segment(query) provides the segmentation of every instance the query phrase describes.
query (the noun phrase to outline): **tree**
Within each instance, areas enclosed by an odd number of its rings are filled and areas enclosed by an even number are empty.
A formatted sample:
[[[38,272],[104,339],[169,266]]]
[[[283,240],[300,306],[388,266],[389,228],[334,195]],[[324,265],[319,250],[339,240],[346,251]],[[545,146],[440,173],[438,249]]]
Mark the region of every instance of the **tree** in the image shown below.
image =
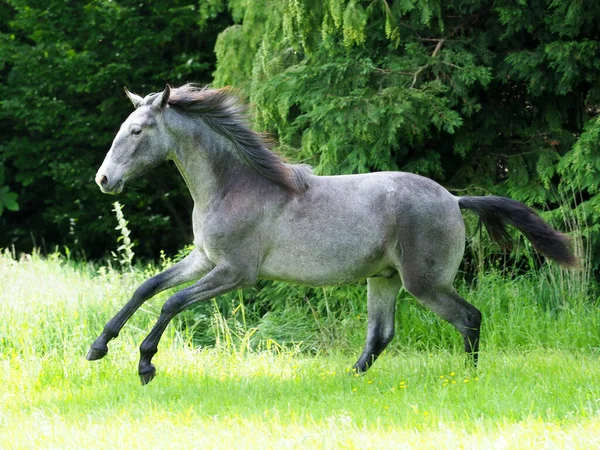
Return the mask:
[[[66,245],[72,248],[84,249],[88,256],[102,256],[114,243],[114,221],[103,216],[110,215],[112,198],[100,194],[93,178],[120,124],[132,110],[123,92],[124,86],[143,95],[162,88],[167,83],[176,84],[191,81],[210,83],[215,60],[213,48],[217,33],[231,23],[228,14],[211,7],[211,2],[203,2],[201,8],[193,1],[121,1],[69,2],[50,0],[41,3],[28,0],[8,0],[0,2],[0,122],[3,138],[0,144],[0,205],[19,212],[5,211],[0,218],[0,248],[15,244],[20,250],[31,250],[32,246]],[[136,231],[138,254],[149,256],[161,249],[174,251],[190,241],[190,206],[186,188],[169,167],[162,167],[134,183],[136,190],[126,191],[120,201],[128,206],[126,213],[131,223],[140,224]]]
[[[0,247],[15,243],[23,249],[46,243],[83,247],[88,254],[99,256],[112,239],[110,221],[97,220],[100,211],[109,213],[111,198],[99,195],[92,180],[118,125],[130,111],[121,91],[124,86],[143,94],[162,88],[165,83],[210,82],[213,69],[215,85],[233,85],[252,103],[256,127],[271,132],[280,143],[280,151],[296,162],[308,162],[321,174],[364,172],[376,170],[407,170],[434,178],[456,193],[502,194],[551,211],[546,214],[560,226],[564,210],[558,204],[567,204],[587,227],[585,231],[597,248],[600,238],[600,153],[598,148],[600,95],[600,4],[594,1],[513,0],[266,0],[262,2],[239,0],[117,2],[105,0],[88,3],[48,1],[42,6],[28,0],[0,0],[0,123],[3,139],[0,143]],[[138,191],[127,191],[122,199],[129,222],[138,225],[137,251],[149,256],[161,249],[171,251],[188,242],[190,202],[184,185],[169,167],[161,167],[134,183]]]
[[[600,4],[594,1],[525,0],[521,1],[423,0],[298,0],[257,2],[238,0],[228,2],[236,24],[221,33],[215,47],[218,59],[215,84],[239,86],[253,104],[257,126],[274,134],[281,143],[281,150],[293,160],[311,163],[319,174],[350,173],[378,170],[404,170],[430,176],[457,193],[498,194],[553,210],[549,217],[561,218],[559,204],[567,202],[588,226],[585,231],[597,248],[600,241],[600,154],[598,150],[600,94]]]

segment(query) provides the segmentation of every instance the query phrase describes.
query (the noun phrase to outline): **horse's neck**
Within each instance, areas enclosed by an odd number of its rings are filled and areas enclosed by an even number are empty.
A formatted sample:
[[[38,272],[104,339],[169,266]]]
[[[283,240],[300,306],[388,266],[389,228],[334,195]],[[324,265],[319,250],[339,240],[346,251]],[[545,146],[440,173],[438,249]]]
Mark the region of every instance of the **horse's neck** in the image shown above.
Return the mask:
[[[195,204],[202,208],[210,199],[216,189],[216,185],[212,179],[212,175],[206,167],[202,165],[200,159],[191,155],[185,155],[183,158],[178,155],[173,160],[181,175],[186,185]],[[197,181],[199,178],[204,180],[200,186]]]
[[[253,176],[252,170],[233,154],[233,149],[229,147],[232,143],[222,138],[206,141],[210,147],[208,151],[200,147],[196,141],[192,140],[179,146],[172,158],[186,184],[198,211],[203,211],[215,197],[224,195],[225,190]]]

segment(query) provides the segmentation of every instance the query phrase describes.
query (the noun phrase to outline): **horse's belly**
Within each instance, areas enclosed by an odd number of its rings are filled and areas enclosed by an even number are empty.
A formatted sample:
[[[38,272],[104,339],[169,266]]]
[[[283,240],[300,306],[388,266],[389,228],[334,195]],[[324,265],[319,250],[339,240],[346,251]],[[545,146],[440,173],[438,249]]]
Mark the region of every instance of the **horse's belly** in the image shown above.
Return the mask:
[[[259,278],[268,279],[320,286],[325,285],[332,285],[349,284],[368,277],[381,274],[384,276],[390,265],[382,249],[374,249],[370,251],[355,251],[344,252],[337,248],[326,248],[305,247],[284,251],[274,251],[265,257],[259,269]]]

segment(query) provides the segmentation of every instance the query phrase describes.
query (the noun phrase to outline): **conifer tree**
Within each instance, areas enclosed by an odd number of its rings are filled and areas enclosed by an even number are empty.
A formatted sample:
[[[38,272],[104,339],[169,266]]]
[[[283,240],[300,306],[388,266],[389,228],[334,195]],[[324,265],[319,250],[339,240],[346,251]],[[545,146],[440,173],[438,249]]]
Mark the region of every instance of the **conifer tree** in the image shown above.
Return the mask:
[[[227,2],[237,24],[222,32],[215,47],[218,59],[215,84],[239,86],[253,104],[256,126],[274,134],[290,159],[311,164],[321,174],[366,172],[376,170],[406,170],[434,178],[457,193],[506,195],[531,205],[552,209],[559,219],[559,198],[569,198],[568,206],[576,209],[587,224],[586,233],[600,246],[600,117],[600,3],[593,1],[525,0],[521,1],[425,0],[269,0],[262,2],[235,0]]]

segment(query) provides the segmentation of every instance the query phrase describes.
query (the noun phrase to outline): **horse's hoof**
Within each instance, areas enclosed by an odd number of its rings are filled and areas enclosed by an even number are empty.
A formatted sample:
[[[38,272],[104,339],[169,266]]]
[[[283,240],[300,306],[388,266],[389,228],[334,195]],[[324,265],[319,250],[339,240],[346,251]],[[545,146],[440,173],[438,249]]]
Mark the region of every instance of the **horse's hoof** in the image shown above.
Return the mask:
[[[146,366],[142,369],[140,369],[139,374],[142,386],[147,384],[154,379],[155,375],[156,375],[156,371],[155,367],[151,364],[147,366]]]
[[[97,347],[91,346],[86,356],[86,360],[92,361],[100,359],[104,357],[108,352],[108,348],[106,345],[103,347]]]

